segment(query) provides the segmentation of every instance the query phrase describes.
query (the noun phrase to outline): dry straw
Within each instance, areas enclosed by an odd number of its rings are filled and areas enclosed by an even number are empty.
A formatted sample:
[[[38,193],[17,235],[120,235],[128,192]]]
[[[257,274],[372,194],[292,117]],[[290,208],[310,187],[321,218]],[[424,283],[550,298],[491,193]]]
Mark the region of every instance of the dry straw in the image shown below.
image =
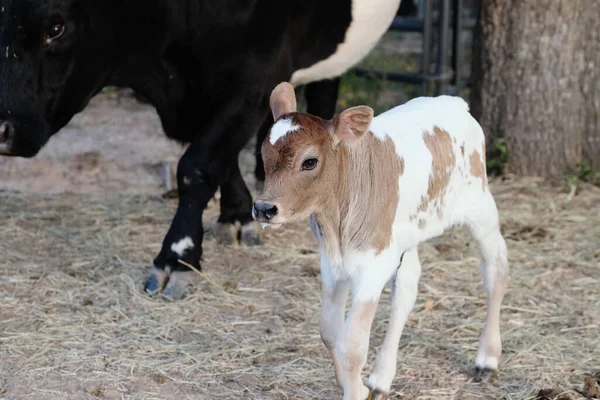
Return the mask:
[[[204,267],[198,290],[180,303],[147,296],[140,291],[142,279],[159,247],[174,211],[175,202],[146,196],[34,195],[0,192],[0,399],[338,399],[330,358],[319,338],[317,323],[320,298],[317,252],[306,223],[266,232],[265,245],[257,248],[217,248],[213,236],[206,234]],[[582,390],[584,375],[600,367],[600,189],[583,184],[572,194],[535,180],[493,181],[493,189],[500,207],[503,230],[509,246],[512,277],[502,316],[504,349],[499,380],[492,386],[474,384],[469,376],[485,311],[485,303],[474,244],[464,230],[456,230],[420,248],[424,269],[418,302],[402,337],[393,399],[533,399],[541,389]],[[386,291],[374,325],[371,348],[380,345],[388,312]],[[205,216],[208,225],[216,219],[217,207],[212,203]],[[370,351],[369,366],[375,355]]]

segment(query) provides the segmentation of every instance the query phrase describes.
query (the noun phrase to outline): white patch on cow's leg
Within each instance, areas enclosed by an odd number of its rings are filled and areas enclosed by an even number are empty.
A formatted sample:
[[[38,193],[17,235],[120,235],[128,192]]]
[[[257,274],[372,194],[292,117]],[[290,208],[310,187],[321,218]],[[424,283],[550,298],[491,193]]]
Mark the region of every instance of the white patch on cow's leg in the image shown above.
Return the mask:
[[[177,300],[183,298],[197,286],[199,282],[199,278],[196,272],[192,271],[171,271],[168,281],[162,293],[166,297],[170,299]]]
[[[241,226],[240,233],[241,239],[241,243],[247,246],[256,246],[260,244],[260,233],[262,229],[260,224],[255,221],[251,221]]]
[[[298,125],[293,125],[292,120],[290,119],[282,118],[277,121],[272,127],[270,133],[269,140],[271,144],[275,144],[278,140],[284,137],[287,133],[297,131],[301,127]]]
[[[179,256],[182,257],[185,253],[185,251],[189,249],[194,247],[194,243],[190,237],[187,236],[177,242],[173,243],[171,246],[171,250]]]
[[[235,223],[225,223],[217,222],[216,226],[216,230],[215,234],[217,243],[220,245],[234,245],[238,244],[238,230]]]
[[[320,335],[323,342],[331,354],[333,359],[338,386],[342,389],[344,380],[343,371],[336,349],[336,343],[338,335],[344,325],[344,314],[346,301],[350,286],[348,281],[333,281],[332,279],[324,278],[322,286],[322,302],[319,321]],[[321,266],[322,276],[331,273],[327,269],[329,265],[322,265],[325,261],[322,259]]]
[[[472,233],[478,244],[482,260],[480,266],[487,295],[487,310],[485,324],[481,334],[479,347],[475,362],[477,380],[483,380],[493,379],[498,366],[502,350],[500,328],[500,318],[501,304],[508,285],[509,273],[506,244],[500,232],[495,202],[490,194],[487,192],[483,194],[485,207],[480,207],[488,210],[487,216],[479,215],[479,218],[470,220],[468,224]]]
[[[378,352],[372,373],[369,377],[367,385],[372,391],[373,398],[387,398],[396,373],[398,348],[403,329],[408,317],[414,306],[417,297],[419,280],[421,272],[421,266],[416,248],[405,253],[392,285],[392,295],[390,317],[384,341]]]

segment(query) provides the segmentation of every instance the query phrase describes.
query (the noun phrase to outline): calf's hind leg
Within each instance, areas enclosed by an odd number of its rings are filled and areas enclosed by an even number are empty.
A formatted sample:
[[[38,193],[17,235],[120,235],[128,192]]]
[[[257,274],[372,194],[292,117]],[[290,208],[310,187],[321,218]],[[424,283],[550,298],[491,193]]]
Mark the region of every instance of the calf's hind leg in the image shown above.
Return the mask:
[[[475,361],[475,380],[480,381],[490,381],[495,378],[498,367],[498,361],[502,350],[500,330],[500,313],[502,300],[507,289],[509,268],[508,264],[506,244],[500,232],[497,209],[491,194],[487,192],[484,196],[484,202],[480,208],[481,212],[474,215],[467,223],[473,236],[477,242],[481,258],[480,267],[484,282],[484,287],[487,294],[487,310],[484,328],[481,334],[478,352]]]

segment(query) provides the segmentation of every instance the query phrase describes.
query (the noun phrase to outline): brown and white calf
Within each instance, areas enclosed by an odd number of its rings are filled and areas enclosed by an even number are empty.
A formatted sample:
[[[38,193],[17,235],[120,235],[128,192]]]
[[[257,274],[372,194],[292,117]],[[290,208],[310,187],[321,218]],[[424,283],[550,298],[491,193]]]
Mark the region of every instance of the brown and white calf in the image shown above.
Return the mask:
[[[477,242],[482,259],[481,268],[488,297],[486,319],[475,361],[476,371],[485,378],[495,372],[501,352],[499,323],[501,303],[507,286],[508,268],[506,243],[500,233],[497,208],[488,186],[485,167],[484,136],[481,128],[470,114],[466,103],[461,98],[445,96],[415,99],[373,118],[373,110],[365,105],[348,109],[329,122],[297,111],[293,87],[283,82],[272,91],[271,106],[275,122],[262,146],[266,177],[264,190],[255,203],[253,215],[261,223],[276,226],[310,217],[311,227],[321,247],[322,304],[320,320],[321,337],[333,356],[338,384],[344,389],[344,399],[386,398],[396,371],[397,349],[403,328],[416,299],[421,268],[416,247],[422,242],[439,235],[452,226],[466,224]],[[382,290],[389,280],[392,286],[392,308],[387,331],[366,386],[360,378],[367,357],[370,329]],[[346,298],[352,288],[352,305],[346,320],[344,315]]]

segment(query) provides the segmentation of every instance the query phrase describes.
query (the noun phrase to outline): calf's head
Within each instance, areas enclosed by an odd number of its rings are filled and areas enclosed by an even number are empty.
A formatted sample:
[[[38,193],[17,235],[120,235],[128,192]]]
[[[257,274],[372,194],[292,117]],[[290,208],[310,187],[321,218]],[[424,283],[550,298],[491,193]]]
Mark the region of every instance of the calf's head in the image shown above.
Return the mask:
[[[101,89],[112,64],[122,56],[118,53],[131,38],[123,33],[126,25],[122,15],[131,6],[112,0],[0,0],[0,154],[27,157],[34,156],[54,133],[64,126],[75,114],[83,109],[91,97]]]
[[[324,207],[328,206],[332,197],[343,193],[343,187],[351,177],[347,177],[344,171],[348,154],[347,149],[356,145],[368,131],[373,115],[373,110],[366,106],[359,106],[345,110],[332,120],[328,121],[309,114],[297,112],[294,88],[285,82],[278,85],[271,94],[270,103],[275,122],[262,145],[261,151],[265,169],[265,187],[254,204],[253,217],[259,222],[276,226],[285,223],[302,220],[315,213],[322,212]]]

